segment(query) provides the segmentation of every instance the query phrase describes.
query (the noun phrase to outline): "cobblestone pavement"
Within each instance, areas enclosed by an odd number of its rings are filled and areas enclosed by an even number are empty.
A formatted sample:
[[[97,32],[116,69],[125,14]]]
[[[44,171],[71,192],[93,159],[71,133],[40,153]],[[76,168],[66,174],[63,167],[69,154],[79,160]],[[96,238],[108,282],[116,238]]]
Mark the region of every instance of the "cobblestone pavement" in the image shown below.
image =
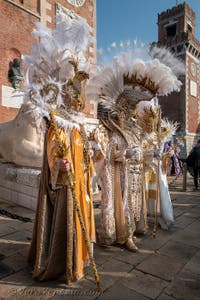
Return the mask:
[[[33,222],[25,222],[2,215],[0,215],[0,299],[21,299],[33,300],[48,299],[58,300],[62,299],[89,300],[95,299],[102,300],[112,299],[116,300],[123,299],[145,300],[147,299],[170,300],[176,299],[187,300],[195,300],[200,299],[200,191],[194,192],[191,180],[189,178],[187,191],[183,192],[181,178],[173,183],[173,178],[169,178],[170,186],[170,191],[173,203],[175,218],[175,225],[168,231],[159,229],[155,238],[153,239],[151,225],[146,235],[137,237],[137,244],[139,248],[139,253],[132,253],[120,247],[100,247],[97,243],[95,246],[95,257],[101,281],[102,289],[101,293],[96,291],[93,273],[91,268],[87,268],[85,279],[66,287],[63,280],[50,282],[39,283],[34,281],[31,277],[31,271],[27,265],[27,256],[31,238]],[[19,206],[0,200],[0,208],[27,218],[34,219],[34,212]],[[97,223],[100,210],[98,207],[98,196],[95,205],[95,215]]]

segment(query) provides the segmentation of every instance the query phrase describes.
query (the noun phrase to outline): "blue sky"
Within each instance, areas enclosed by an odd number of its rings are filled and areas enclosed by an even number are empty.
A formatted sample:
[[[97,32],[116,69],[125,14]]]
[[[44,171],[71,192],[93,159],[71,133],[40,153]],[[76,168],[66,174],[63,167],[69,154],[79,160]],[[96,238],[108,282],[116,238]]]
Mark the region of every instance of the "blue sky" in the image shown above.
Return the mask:
[[[120,42],[130,40],[132,44],[135,39],[145,43],[157,41],[157,34],[158,30],[157,25],[157,15],[162,12],[176,5],[176,0],[97,0],[97,49],[104,49],[104,55],[110,46],[112,51],[112,44],[115,43],[120,50]],[[192,8],[196,15],[196,38],[200,41],[200,0],[187,0],[186,3]],[[178,4],[182,3],[185,1],[178,0]]]

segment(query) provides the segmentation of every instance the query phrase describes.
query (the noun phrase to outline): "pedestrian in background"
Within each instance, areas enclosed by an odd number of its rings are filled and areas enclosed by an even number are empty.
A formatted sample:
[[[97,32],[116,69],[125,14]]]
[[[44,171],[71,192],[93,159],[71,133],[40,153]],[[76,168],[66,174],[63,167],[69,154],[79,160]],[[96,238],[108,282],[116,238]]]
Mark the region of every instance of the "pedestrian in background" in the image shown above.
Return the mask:
[[[200,140],[198,140],[196,146],[194,147],[193,148],[187,158],[186,161],[189,172],[193,175],[194,179],[194,184],[195,188],[193,189],[198,190],[198,180],[200,176]]]

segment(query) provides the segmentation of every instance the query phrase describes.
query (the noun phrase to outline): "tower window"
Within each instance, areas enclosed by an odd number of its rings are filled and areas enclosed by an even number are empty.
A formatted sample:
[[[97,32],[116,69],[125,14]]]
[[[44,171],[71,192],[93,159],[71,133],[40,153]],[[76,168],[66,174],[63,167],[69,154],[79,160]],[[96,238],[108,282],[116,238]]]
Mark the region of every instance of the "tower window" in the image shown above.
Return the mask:
[[[187,23],[187,28],[188,32],[191,32],[192,34],[192,27],[188,24]]]
[[[166,27],[167,36],[170,37],[174,37],[176,34],[176,24],[171,25]]]

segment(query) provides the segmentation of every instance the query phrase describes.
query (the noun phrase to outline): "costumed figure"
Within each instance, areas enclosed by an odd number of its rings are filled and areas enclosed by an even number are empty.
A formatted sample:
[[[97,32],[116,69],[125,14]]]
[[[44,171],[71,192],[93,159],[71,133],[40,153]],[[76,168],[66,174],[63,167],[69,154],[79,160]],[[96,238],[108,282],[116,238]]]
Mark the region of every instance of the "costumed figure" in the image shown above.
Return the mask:
[[[143,179],[143,185],[144,195],[146,202],[148,216],[150,215],[154,215],[155,211],[150,212],[149,205],[149,200],[153,198],[151,207],[155,205],[156,201],[153,201],[158,198],[157,192],[158,194],[158,185],[157,170],[158,172],[157,160],[155,156],[156,149],[158,148],[157,141],[157,136],[156,132],[158,120],[158,114],[159,112],[156,97],[150,101],[143,101],[138,104],[136,108],[136,115],[137,123],[141,128],[141,141],[143,148],[143,170],[144,174]]]
[[[143,130],[144,163],[145,167],[145,184],[147,207],[147,212],[149,217],[154,217],[154,234],[157,229],[157,222],[161,227],[163,229],[168,229],[170,225],[174,223],[173,211],[170,194],[169,194],[167,178],[166,173],[163,162],[166,158],[164,153],[163,155],[163,149],[165,141],[173,134],[176,128],[177,124],[170,123],[165,120],[161,120],[161,114],[160,107],[154,98],[154,102],[142,102],[138,104],[137,110],[138,118],[138,122]]]
[[[84,19],[80,18],[70,19],[58,14],[55,30],[44,28],[40,23],[36,24],[37,28],[33,33],[34,37],[38,37],[40,42],[32,47],[31,56],[23,56],[26,69],[27,85],[26,101],[37,107],[39,114],[47,119],[47,128],[45,138],[43,163],[36,215],[29,257],[29,261],[33,267],[33,277],[38,280],[56,279],[60,276],[65,275],[67,284],[84,276],[84,268],[90,261],[94,271],[97,284],[99,287],[99,279],[93,257],[93,250],[92,246],[95,241],[95,229],[92,200],[91,181],[93,169],[88,139],[84,127],[84,116],[82,112],[84,108],[85,98],[84,91],[88,74],[86,70],[88,63],[85,55],[88,45],[91,41],[91,29]]]
[[[102,126],[100,124],[98,127],[91,132],[90,139],[90,145],[92,152],[92,157],[94,165],[95,173],[95,174],[93,177],[92,186],[93,190],[93,194],[99,193],[101,189],[102,167],[103,168],[104,161],[104,157],[105,153],[104,151],[105,147],[102,142],[103,140],[104,142],[106,138],[103,133],[101,129],[102,129]]]
[[[138,179],[138,186],[135,185],[136,181],[137,173],[134,167],[136,160],[140,166],[140,152],[137,146],[136,138],[131,130],[131,119],[134,114],[135,108],[137,103],[143,100],[151,100],[156,94],[165,95],[174,90],[179,90],[181,83],[174,74],[171,68],[160,62],[160,59],[153,59],[148,57],[147,61],[134,57],[134,53],[128,52],[119,55],[114,58],[112,64],[98,69],[96,73],[88,83],[86,91],[87,99],[97,99],[102,102],[102,107],[105,112],[107,108],[107,118],[100,118],[100,121],[104,126],[108,132],[109,140],[104,161],[105,166],[104,171],[104,180],[102,183],[102,198],[101,202],[102,214],[101,228],[99,230],[99,238],[101,243],[108,245],[115,244],[119,244],[123,245],[133,252],[137,251],[134,241],[134,233],[136,230],[136,223],[140,221],[143,214],[145,219],[145,206],[141,190],[141,181]],[[141,196],[136,199],[136,194]]]
[[[129,146],[126,152],[127,165],[128,181],[128,203],[132,210],[131,216],[134,218],[135,225],[134,234],[144,234],[146,231],[148,226],[147,223],[147,218],[146,203],[144,195],[143,184],[144,176],[143,155],[143,151],[141,137],[141,127],[137,125],[136,119],[133,115],[129,121],[126,128],[126,133],[129,137]],[[135,155],[130,155],[133,151]]]
[[[167,175],[171,175],[171,176],[175,175],[175,181],[183,172],[183,164],[181,160],[181,148],[183,145],[183,137],[179,136],[181,137],[176,138],[174,143],[171,143],[170,147],[168,151],[169,157],[170,157],[170,161]],[[164,148],[165,150],[165,147]]]
[[[94,131],[94,138],[95,142],[98,146],[98,150],[96,152],[95,150],[94,159],[94,165],[96,172],[96,178],[93,179],[97,182],[98,182],[99,189],[101,190],[101,194],[104,190],[102,192],[102,185],[106,186],[105,185],[107,176],[106,177],[107,172],[106,165],[106,156],[107,148],[111,133],[111,129],[108,125],[108,109],[104,107],[101,103],[98,103],[97,110],[97,117],[99,121],[99,125],[98,126]],[[102,197],[104,197],[103,194]]]
[[[171,156],[173,155],[172,148],[172,143],[171,141],[167,141],[164,143],[163,154],[163,166],[167,175],[167,176],[171,176],[172,168],[172,161]]]
[[[177,179],[180,174],[182,170],[182,163],[180,160],[180,154],[181,150],[180,147],[182,143],[181,141],[182,137],[176,138],[175,137],[176,132],[179,126],[180,125],[176,122],[171,121],[165,118],[164,120],[163,118],[161,123],[162,129],[162,139],[164,144],[163,147],[163,152],[162,157],[163,167],[166,174],[170,176],[175,174],[176,176],[175,180]]]
[[[181,159],[180,160],[181,150],[180,144],[177,140],[177,143],[174,143],[172,146],[173,154],[171,158],[172,158],[172,166],[171,175],[175,175],[176,176],[175,179],[176,179],[180,176],[183,171],[183,165]]]
[[[170,226],[174,223],[173,208],[171,201],[171,196],[170,198],[168,183],[167,178],[167,174],[165,166],[165,154],[162,150],[161,154],[160,165],[160,190],[159,188],[160,196],[160,206],[161,214],[159,218],[159,221],[161,228],[166,229],[170,228]],[[161,123],[160,144],[160,149],[163,150],[165,145],[166,141],[172,141],[173,137],[175,134],[177,130],[179,125],[178,122],[174,122],[169,120],[165,119],[161,119]]]

